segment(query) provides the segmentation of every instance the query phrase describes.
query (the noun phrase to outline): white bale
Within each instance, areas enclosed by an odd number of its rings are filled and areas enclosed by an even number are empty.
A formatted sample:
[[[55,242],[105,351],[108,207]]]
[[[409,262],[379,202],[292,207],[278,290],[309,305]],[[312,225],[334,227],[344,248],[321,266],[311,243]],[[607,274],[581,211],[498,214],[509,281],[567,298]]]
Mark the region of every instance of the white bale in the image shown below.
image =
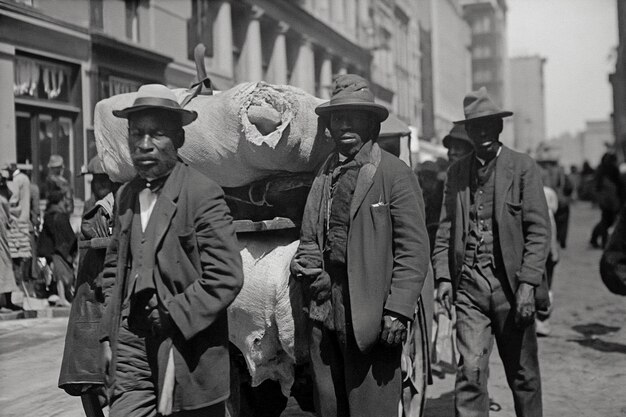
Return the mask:
[[[198,119],[185,128],[186,136],[185,145],[179,150],[180,158],[224,187],[238,187],[279,172],[314,172],[335,146],[323,127],[318,126],[318,118],[313,109],[323,101],[295,87],[258,83],[242,83],[217,95],[195,97],[185,108],[198,111]],[[107,172],[115,182],[128,182],[135,174],[127,144],[127,121],[113,116],[112,111],[131,106],[137,93],[126,93],[105,99],[97,103],[94,116],[94,126],[97,149]],[[258,111],[259,106],[275,109],[280,116],[280,124],[272,131],[264,135],[248,120],[248,110],[252,108]],[[181,103],[188,94],[188,90],[177,88],[174,92]],[[265,132],[267,124],[260,129]]]
[[[236,300],[228,307],[229,331],[229,339],[242,353],[248,366],[252,386],[256,386],[269,379],[279,382],[284,395],[288,397],[294,381],[295,371],[294,366],[305,352],[306,337],[302,330],[306,321],[302,309],[301,294],[295,282],[290,282],[289,264],[300,242],[283,236],[269,236],[250,235],[239,237],[243,247],[241,251],[244,273],[244,285]]]

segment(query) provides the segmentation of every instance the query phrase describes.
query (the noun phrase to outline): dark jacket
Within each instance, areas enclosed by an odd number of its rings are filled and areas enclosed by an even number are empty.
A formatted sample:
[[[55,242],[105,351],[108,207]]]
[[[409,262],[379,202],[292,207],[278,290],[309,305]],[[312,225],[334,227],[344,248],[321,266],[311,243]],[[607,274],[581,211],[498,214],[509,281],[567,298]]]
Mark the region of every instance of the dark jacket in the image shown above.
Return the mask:
[[[71,395],[81,395],[86,384],[93,384],[100,385],[104,384],[104,375],[101,358],[102,356],[100,344],[98,340],[98,324],[101,319],[103,311],[102,291],[97,278],[103,270],[106,248],[90,248],[81,252],[80,263],[77,275],[75,297],[73,301],[68,322],[64,351],[58,385]],[[112,222],[108,213],[101,205],[97,205],[84,214],[81,226],[83,240],[89,241],[93,238],[107,238],[108,234],[100,235],[95,231],[99,230],[91,225],[95,222],[101,221],[106,224]]]
[[[525,282],[537,287],[541,282],[550,245],[550,221],[542,183],[540,170],[532,158],[503,146],[496,162],[495,176],[494,227],[501,252],[507,278],[514,293],[518,289],[519,282]],[[450,166],[444,192],[444,203],[433,256],[433,262],[436,280],[452,280],[453,288],[457,288],[463,264],[469,223],[471,165],[475,154],[471,153]]]
[[[355,339],[360,350],[367,351],[379,340],[384,309],[411,319],[428,270],[429,244],[424,218],[424,206],[421,191],[416,177],[408,166],[370,141],[360,150],[368,153],[368,159],[359,172],[351,204],[347,248],[347,260],[348,282],[352,323]],[[322,194],[329,175],[326,168],[334,154],[324,164],[314,182],[307,201],[301,232],[301,248],[311,244],[315,247],[319,257],[324,246],[324,212]]]
[[[54,204],[47,208],[44,217],[44,221],[38,245],[38,256],[46,258],[48,262],[52,261],[52,256],[55,254],[61,256],[70,266],[77,251],[77,238],[71,226],[70,219],[66,211],[59,205]]]
[[[161,342],[158,350],[159,394],[162,389],[162,376],[166,367],[169,351],[173,345],[175,369],[174,411],[203,407],[225,400],[229,395],[229,380],[228,331],[226,308],[235,298],[243,284],[243,274],[238,242],[222,190],[216,183],[182,163],[178,163],[165,183],[151,214],[151,221],[155,222],[156,237],[153,243],[155,260],[154,279],[158,298],[168,311],[176,327],[175,331]],[[117,335],[121,320],[121,308],[131,264],[129,243],[131,226],[142,182],[137,178],[119,189],[116,199],[116,222],[111,243],[107,251],[103,281],[105,300],[105,312],[101,325],[101,340],[109,338],[113,353],[110,378],[113,380],[117,357]]]

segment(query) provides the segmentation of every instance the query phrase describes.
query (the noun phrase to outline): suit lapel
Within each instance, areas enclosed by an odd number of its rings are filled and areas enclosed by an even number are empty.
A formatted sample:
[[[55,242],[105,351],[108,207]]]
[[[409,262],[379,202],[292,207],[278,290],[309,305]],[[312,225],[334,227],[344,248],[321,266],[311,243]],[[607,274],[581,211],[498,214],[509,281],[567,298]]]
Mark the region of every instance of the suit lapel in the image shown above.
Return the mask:
[[[495,176],[495,189],[494,206],[496,210],[496,218],[499,223],[501,216],[507,194],[507,192],[513,181],[513,171],[512,160],[510,157],[510,150],[503,145],[501,152],[496,161]]]
[[[350,218],[353,219],[373,183],[373,178],[378,168],[381,158],[381,151],[379,146],[375,143],[370,142],[363,147],[370,145],[370,152],[369,161],[364,164],[359,171],[356,185],[350,209]],[[363,150],[367,152],[367,149],[361,149]]]
[[[179,162],[174,169],[165,183],[156,203],[149,221],[154,221],[154,230],[155,236],[153,248],[155,254],[171,224],[171,221],[176,211],[176,202],[180,193],[181,187],[185,182],[186,178],[186,166]]]

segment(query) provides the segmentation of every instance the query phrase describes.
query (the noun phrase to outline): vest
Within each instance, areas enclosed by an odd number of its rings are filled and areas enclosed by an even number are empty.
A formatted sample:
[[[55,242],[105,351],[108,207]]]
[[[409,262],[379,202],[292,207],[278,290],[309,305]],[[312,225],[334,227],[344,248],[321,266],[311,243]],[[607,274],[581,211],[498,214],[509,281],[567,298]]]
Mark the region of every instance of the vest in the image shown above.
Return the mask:
[[[153,248],[155,236],[154,223],[151,217],[144,232],[142,229],[138,197],[136,203],[137,209],[134,213],[131,225],[130,238],[130,252],[132,261],[128,280],[124,306],[124,312],[128,313],[131,298],[135,295],[143,291],[156,291],[154,279],[154,265],[155,255],[153,252]],[[122,315],[128,316],[127,313]]]
[[[350,221],[350,207],[355,189],[360,166],[357,162],[353,160],[342,166],[338,166],[333,172],[330,197],[329,202],[330,209],[328,214],[326,240],[326,251],[328,255],[328,259],[331,263],[345,265],[346,261],[347,241],[348,230]]]
[[[495,175],[496,158],[494,158],[483,166],[476,160],[473,161],[471,172],[470,187],[469,230],[466,246],[464,262],[468,266],[472,267],[477,264],[481,266],[491,265],[495,268],[494,247],[494,232],[493,227],[495,223],[494,219]]]

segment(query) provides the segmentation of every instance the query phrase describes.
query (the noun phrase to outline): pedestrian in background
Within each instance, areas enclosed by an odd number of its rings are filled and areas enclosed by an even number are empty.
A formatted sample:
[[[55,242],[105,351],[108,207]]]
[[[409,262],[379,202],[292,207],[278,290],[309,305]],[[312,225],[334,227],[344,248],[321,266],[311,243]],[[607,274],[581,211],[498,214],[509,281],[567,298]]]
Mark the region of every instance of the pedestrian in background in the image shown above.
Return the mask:
[[[617,163],[617,157],[615,153],[611,152],[607,152],[603,156],[595,174],[594,194],[595,200],[601,211],[601,220],[594,226],[590,239],[590,243],[593,248],[605,248],[608,238],[608,231],[615,221],[617,215],[624,201],[624,188]]]
[[[375,102],[367,81],[358,75],[346,74],[335,78],[331,100],[317,107],[315,111],[328,128],[336,146],[317,174],[308,197],[302,223],[300,244],[292,263],[292,272],[303,283],[310,322],[310,355],[315,393],[316,410],[319,416],[366,416],[386,417],[397,416],[402,390],[401,365],[402,344],[406,341],[409,322],[413,320],[416,306],[428,269],[428,237],[424,221],[423,199],[417,178],[406,164],[380,148],[376,142],[382,121],[388,117],[388,110]]]
[[[475,149],[472,141],[469,137],[463,124],[455,124],[450,131],[449,134],[444,137],[443,142],[443,146],[447,148],[447,152],[448,160],[450,165],[469,154]]]
[[[489,360],[495,338],[513,397],[517,416],[542,417],[541,387],[535,327],[535,289],[541,283],[550,241],[550,222],[539,168],[529,156],[513,151],[500,143],[499,136],[503,129],[503,118],[514,114],[496,107],[484,87],[467,95],[463,100],[465,119],[454,123],[465,125],[467,133],[474,143],[475,151],[450,167],[444,193],[444,202],[433,259],[438,290],[437,299],[448,308],[454,300],[457,322],[457,346],[460,357],[455,387],[455,411],[457,416],[489,415],[489,399],[487,387]]]
[[[226,311],[243,286],[242,262],[232,220],[221,188],[213,181],[179,160],[178,151],[186,139],[183,127],[197,119],[197,113],[180,107],[173,92],[163,85],[140,86],[132,106],[112,113],[117,117],[128,119],[128,142],[131,159],[138,175],[117,192],[114,233],[106,255],[103,282],[105,305],[100,334],[108,382],[111,417],[171,415],[180,416],[225,416],[225,403],[230,394],[230,372],[228,326]]]
[[[9,201],[11,216],[14,220],[9,233],[9,241],[11,245],[14,270],[14,274],[19,287],[21,285],[23,290],[30,292],[33,290],[31,279],[31,265],[33,254],[31,235],[33,231],[33,227],[31,223],[31,194],[30,181],[27,175],[20,170],[15,163],[11,163],[8,168],[9,176],[7,184],[12,194]]]
[[[549,336],[551,329],[548,320],[552,311],[552,302],[553,298],[552,287],[554,272],[560,257],[560,245],[557,238],[557,225],[555,217],[558,210],[559,202],[557,192],[549,186],[550,182],[549,173],[545,170],[542,174],[543,188],[549,212],[551,233],[550,248],[549,254],[546,261],[545,271],[547,283],[548,293],[550,304],[549,309],[537,309],[536,328],[536,332],[538,336]]]
[[[73,191],[69,182],[64,175],[65,169],[63,157],[59,155],[52,154],[47,165],[48,169],[48,174],[46,178],[45,185],[46,195],[56,191],[60,191],[62,195],[61,205],[66,212],[71,217],[74,211],[74,200]]]
[[[13,270],[13,264],[9,247],[8,232],[11,218],[9,204],[11,193],[7,185],[8,172],[3,170],[0,179],[0,309],[3,312],[20,311],[22,308],[14,304],[11,297],[13,292],[18,290]]]
[[[75,295],[70,312],[58,385],[71,396],[80,396],[85,411],[90,410],[93,416],[103,416],[102,409],[107,403],[106,398],[104,371],[101,359],[102,355],[97,329],[103,313],[103,297],[101,283],[99,276],[103,269],[106,251],[106,247],[90,247],[81,252],[80,263],[77,274]],[[92,193],[95,203],[82,217],[80,240],[89,242],[95,238],[108,238],[112,233],[113,219],[114,194],[118,186],[111,181],[106,173],[99,157],[97,156],[90,161],[82,175],[92,175],[91,183]]]
[[[52,271],[52,278],[56,286],[56,293],[59,298],[56,302],[56,306],[69,307],[74,294],[74,283],[75,279],[73,265],[77,252],[77,239],[70,223],[70,219],[65,202],[65,193],[61,190],[53,190],[48,192],[48,201],[46,210],[44,214],[44,221],[39,243],[39,256],[45,257]]]

